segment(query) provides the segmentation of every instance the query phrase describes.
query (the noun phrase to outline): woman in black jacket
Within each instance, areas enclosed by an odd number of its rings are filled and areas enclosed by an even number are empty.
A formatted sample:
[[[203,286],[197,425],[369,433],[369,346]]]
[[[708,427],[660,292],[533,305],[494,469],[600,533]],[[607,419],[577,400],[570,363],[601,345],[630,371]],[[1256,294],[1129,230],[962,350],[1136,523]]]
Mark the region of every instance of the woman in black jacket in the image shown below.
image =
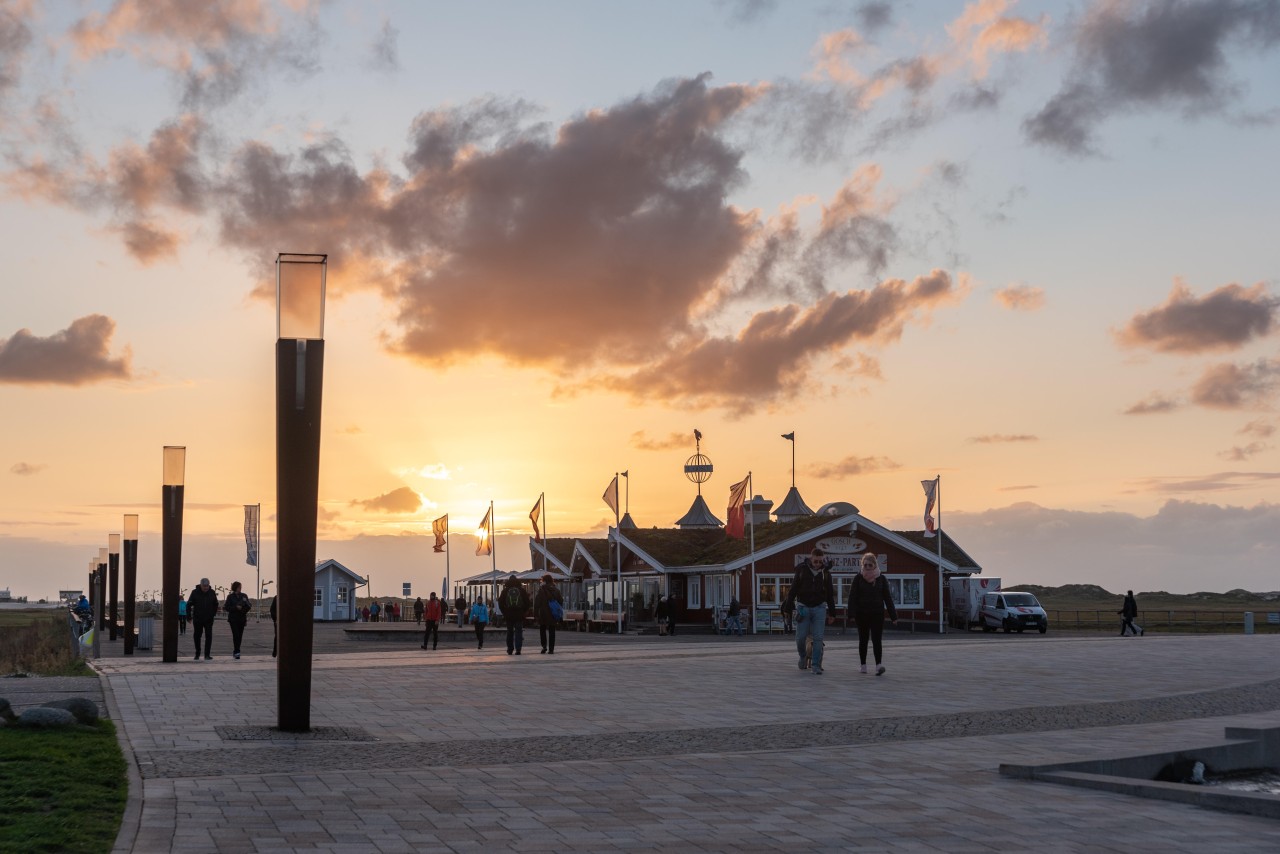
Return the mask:
[[[896,610],[887,581],[880,574],[876,555],[866,552],[861,558],[861,572],[853,580],[850,595],[850,606],[857,624],[859,636],[860,673],[868,673],[867,666],[868,639],[872,642],[877,676],[885,673],[885,668],[882,664],[882,635],[885,610],[889,613],[891,622],[897,624]]]
[[[249,598],[242,591],[242,584],[237,581],[232,584],[230,592],[222,608],[226,612],[233,639],[233,657],[238,660],[241,656],[241,644],[251,604]]]

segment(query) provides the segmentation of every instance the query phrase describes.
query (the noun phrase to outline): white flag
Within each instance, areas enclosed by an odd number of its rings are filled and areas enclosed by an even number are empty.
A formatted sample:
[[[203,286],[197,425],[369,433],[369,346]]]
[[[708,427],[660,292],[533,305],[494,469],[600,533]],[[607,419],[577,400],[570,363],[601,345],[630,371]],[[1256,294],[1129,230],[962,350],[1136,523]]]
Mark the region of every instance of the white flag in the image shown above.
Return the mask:
[[[475,554],[478,556],[490,555],[492,547],[490,510],[486,512],[485,516],[476,531],[477,543]]]
[[[618,476],[614,477],[603,495],[603,500],[617,516],[619,510],[618,493]]]

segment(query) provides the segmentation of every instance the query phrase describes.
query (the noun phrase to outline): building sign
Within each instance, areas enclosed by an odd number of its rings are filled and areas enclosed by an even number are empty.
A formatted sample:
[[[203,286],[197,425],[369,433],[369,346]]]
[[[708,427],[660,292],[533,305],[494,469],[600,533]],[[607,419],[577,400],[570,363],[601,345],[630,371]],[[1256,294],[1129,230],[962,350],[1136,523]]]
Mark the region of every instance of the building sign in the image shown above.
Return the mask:
[[[409,597],[413,594],[411,593],[412,587],[411,583],[407,582],[402,584],[403,590],[402,597]]]
[[[820,549],[828,556],[858,554],[866,550],[867,544],[863,540],[847,536],[835,536],[819,540],[815,547]]]

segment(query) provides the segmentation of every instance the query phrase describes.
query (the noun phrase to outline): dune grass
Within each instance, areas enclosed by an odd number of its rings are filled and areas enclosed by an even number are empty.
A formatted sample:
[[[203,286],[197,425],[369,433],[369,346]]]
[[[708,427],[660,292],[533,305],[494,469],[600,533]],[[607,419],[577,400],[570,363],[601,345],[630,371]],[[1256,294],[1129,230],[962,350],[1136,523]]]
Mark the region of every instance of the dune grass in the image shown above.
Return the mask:
[[[92,673],[84,663],[72,653],[71,638],[65,612],[38,612],[21,611],[6,613],[4,622],[0,622],[0,675],[12,673],[28,673],[53,676],[86,676]]]
[[[126,766],[111,722],[102,720],[93,728],[70,730],[39,730],[0,726],[0,852],[109,852],[120,827],[127,793]]]

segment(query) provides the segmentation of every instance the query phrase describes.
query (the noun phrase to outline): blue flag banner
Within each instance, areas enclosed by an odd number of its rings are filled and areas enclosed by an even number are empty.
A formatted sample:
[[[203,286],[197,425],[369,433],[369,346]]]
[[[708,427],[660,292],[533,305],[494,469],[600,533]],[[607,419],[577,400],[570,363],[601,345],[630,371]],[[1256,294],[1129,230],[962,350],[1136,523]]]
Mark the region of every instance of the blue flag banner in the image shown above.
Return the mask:
[[[244,530],[247,554],[246,563],[253,566],[258,566],[258,537],[260,505],[244,505],[245,513]]]

